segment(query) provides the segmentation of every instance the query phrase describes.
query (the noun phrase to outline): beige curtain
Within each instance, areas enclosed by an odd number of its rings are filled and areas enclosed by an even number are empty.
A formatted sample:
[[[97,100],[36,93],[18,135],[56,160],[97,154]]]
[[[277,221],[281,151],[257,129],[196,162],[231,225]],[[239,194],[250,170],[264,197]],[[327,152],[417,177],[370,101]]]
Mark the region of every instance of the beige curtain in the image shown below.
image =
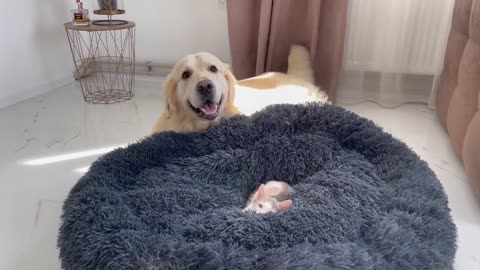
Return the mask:
[[[291,44],[301,44],[310,49],[316,84],[329,94],[330,100],[335,101],[337,85],[343,58],[347,11],[347,0],[227,0],[227,4],[230,44],[231,49],[233,70],[238,79],[248,78],[269,71],[285,72],[287,68],[287,58]]]
[[[337,103],[342,104],[352,104],[369,100],[391,108],[406,103],[425,103],[433,106],[433,91],[440,73],[450,25],[453,0],[349,0],[349,9],[347,21],[346,42],[342,73],[338,88]]]

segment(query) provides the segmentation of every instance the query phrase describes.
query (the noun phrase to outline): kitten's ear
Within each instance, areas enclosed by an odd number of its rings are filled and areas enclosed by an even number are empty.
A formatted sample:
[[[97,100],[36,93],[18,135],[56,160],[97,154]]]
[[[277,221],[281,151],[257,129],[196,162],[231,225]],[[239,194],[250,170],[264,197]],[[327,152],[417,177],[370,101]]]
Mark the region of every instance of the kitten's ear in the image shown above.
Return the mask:
[[[292,200],[286,200],[284,201],[278,203],[280,204],[278,204],[280,209],[285,210],[291,207],[293,203]]]
[[[263,184],[262,183],[258,189],[257,194],[257,199],[259,199],[263,197],[265,192],[265,185]]]

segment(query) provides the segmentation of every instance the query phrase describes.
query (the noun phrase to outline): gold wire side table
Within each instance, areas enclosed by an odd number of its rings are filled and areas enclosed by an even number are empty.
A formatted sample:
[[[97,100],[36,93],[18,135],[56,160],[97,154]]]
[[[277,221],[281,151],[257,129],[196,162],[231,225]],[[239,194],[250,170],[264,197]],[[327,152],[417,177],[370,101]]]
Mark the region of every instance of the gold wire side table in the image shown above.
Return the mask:
[[[116,103],[131,99],[134,95],[135,83],[135,23],[130,21],[126,24],[120,25],[102,25],[76,26],[69,22],[64,24],[72,55],[75,67],[74,77],[79,81],[84,98],[87,102],[103,104]]]

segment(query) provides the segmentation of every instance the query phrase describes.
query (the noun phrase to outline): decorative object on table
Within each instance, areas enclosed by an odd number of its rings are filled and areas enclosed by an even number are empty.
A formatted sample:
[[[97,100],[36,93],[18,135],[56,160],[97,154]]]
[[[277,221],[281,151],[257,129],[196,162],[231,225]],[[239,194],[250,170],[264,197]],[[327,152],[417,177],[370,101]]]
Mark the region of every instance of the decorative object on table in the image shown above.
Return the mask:
[[[77,6],[77,8],[72,10],[72,24],[76,26],[88,26],[90,22],[89,15],[89,10],[84,8],[83,6],[83,2],[80,1],[82,0],[76,0]]]
[[[63,220],[58,239],[62,269],[335,269],[452,269],[456,250],[456,231],[443,187],[427,164],[404,144],[383,131],[372,122],[334,105],[311,105],[273,105],[251,117],[238,116],[200,133],[180,134],[172,132],[161,132],[123,149],[117,149],[97,160],[71,190],[63,207]],[[247,196],[266,179],[280,179],[289,183],[295,191],[290,197],[295,203],[286,211],[261,216],[241,211]]]
[[[125,8],[124,10],[123,0],[95,0],[94,3],[94,9],[93,13],[99,15],[106,15],[108,20],[95,20],[92,24],[101,25],[123,25],[129,23],[124,20],[113,20],[111,16],[116,15],[125,14]]]
[[[115,103],[130,99],[134,96],[135,48],[135,22],[130,22],[120,25],[98,25],[92,24],[88,26],[78,26],[69,22],[64,24],[69,43],[75,67],[75,78],[79,81],[84,98],[87,102],[104,104]]]

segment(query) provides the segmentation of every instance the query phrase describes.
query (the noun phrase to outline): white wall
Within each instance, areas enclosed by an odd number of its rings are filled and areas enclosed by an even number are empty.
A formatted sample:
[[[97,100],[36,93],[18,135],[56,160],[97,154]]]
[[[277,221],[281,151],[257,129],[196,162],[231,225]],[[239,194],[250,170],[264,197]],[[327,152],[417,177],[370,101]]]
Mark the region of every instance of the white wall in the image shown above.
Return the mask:
[[[227,24],[226,8],[221,5],[225,1],[213,0],[124,0],[126,12],[125,16],[119,17],[137,22],[136,58],[139,62],[147,60],[158,63],[174,64],[179,58],[186,54],[202,51],[207,51],[216,55],[223,61],[230,63],[230,55]]]
[[[70,52],[67,46],[67,42],[63,28],[63,23],[68,17],[66,11],[69,5],[67,0],[61,1],[20,0],[22,1],[2,1],[2,16],[3,20],[0,32],[0,107],[12,104],[24,99],[40,94],[72,81]]]
[[[71,82],[73,65],[62,23],[70,19],[70,10],[74,4],[73,0],[52,1],[26,0],[19,1],[4,1],[3,8],[3,23],[8,22],[8,27],[0,27],[0,107],[12,104],[24,99],[43,93],[54,88]],[[136,55],[138,64],[148,61],[155,63],[172,65],[182,56],[186,54],[201,51],[208,51],[216,55],[224,61],[230,64],[230,55],[228,37],[226,11],[222,4],[225,0],[124,0],[127,15],[117,17],[135,21],[137,25]],[[86,0],[86,7],[90,7],[92,3]]]

